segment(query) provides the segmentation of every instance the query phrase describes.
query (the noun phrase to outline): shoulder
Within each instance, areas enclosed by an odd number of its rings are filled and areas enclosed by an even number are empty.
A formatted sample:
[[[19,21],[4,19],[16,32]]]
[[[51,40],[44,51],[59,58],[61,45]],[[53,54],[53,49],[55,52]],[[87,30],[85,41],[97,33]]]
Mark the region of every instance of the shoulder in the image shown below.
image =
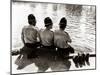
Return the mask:
[[[65,33],[68,37],[69,35],[69,33],[65,31]]]
[[[49,31],[52,33],[54,33],[54,31],[52,30]]]
[[[32,26],[28,25],[25,26],[21,29],[27,29],[32,28],[36,29]]]
[[[40,29],[39,32],[43,32],[44,30],[45,29]]]
[[[22,31],[28,28],[28,26],[24,26],[22,29]]]
[[[54,32],[55,34],[61,32],[59,30],[55,30]]]
[[[24,26],[23,29],[28,28],[28,26]]]
[[[59,32],[59,30],[55,30],[54,32]]]
[[[68,34],[65,30],[64,32],[67,34]]]
[[[37,27],[32,27],[35,29],[38,31],[39,31],[39,28]]]

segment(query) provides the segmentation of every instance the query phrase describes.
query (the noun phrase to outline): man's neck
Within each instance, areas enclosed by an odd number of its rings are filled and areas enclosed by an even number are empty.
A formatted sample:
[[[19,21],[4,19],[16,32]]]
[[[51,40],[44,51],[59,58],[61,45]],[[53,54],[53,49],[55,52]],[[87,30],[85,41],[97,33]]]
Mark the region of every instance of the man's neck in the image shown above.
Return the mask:
[[[45,30],[50,30],[50,28],[46,28]]]
[[[64,29],[60,28],[61,31],[64,31]]]

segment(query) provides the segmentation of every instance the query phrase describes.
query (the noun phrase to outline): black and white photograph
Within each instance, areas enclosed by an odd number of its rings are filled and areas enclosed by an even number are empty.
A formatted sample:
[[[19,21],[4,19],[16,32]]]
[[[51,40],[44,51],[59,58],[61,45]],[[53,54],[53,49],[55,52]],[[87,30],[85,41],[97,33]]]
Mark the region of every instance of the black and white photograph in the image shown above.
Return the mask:
[[[95,70],[96,68],[96,6],[94,5],[73,4],[65,3],[42,2],[34,1],[15,0],[11,0],[11,12],[10,10],[11,18],[11,51],[10,49],[11,55],[11,63],[10,61],[11,65],[11,74],[28,74],[41,73],[60,72],[74,71],[91,70]]]

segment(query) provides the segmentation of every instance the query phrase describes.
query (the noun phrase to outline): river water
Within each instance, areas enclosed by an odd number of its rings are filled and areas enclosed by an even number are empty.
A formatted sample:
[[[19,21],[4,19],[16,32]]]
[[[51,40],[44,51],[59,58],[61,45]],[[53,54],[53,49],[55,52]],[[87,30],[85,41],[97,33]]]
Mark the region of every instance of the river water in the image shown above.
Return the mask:
[[[95,6],[78,5],[62,4],[43,3],[36,3],[20,2],[13,2],[12,5],[12,49],[21,48],[23,45],[21,39],[21,33],[23,26],[28,25],[27,16],[31,13],[35,15],[36,17],[37,22],[36,25],[39,29],[44,28],[44,21],[43,23],[44,18],[49,16],[49,18],[50,16],[53,22],[53,29],[51,30],[55,30],[58,29],[58,25],[60,20],[62,17],[66,17],[68,21],[67,28],[64,30],[68,32],[72,40],[72,43],[70,45],[74,47],[76,50],[86,52],[90,52],[95,53],[95,47],[96,31],[96,15],[95,8],[96,10]],[[78,8],[73,8],[76,7]]]

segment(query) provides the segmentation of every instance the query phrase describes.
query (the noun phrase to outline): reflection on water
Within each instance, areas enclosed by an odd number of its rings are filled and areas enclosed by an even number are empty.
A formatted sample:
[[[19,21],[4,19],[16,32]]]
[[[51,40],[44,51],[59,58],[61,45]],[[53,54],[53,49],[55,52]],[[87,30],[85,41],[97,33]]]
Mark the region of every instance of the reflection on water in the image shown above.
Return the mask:
[[[21,39],[21,31],[23,26],[28,25],[27,20],[27,18],[28,14],[32,13],[36,16],[37,22],[37,24],[36,24],[39,29],[44,28],[44,18],[48,16],[52,18],[53,22],[53,28],[52,30],[58,29],[59,19],[60,21],[61,17],[66,17],[68,21],[68,24],[66,30],[70,35],[72,39],[72,41],[73,41],[71,45],[75,48],[77,49],[77,46],[80,50],[82,47],[82,50],[86,52],[88,50],[93,51],[95,53],[95,23],[96,22],[95,19],[96,14],[95,13],[95,6],[87,6],[75,5],[61,4],[57,4],[41,3],[25,3],[13,2],[12,7],[12,48],[19,48],[23,46]]]

